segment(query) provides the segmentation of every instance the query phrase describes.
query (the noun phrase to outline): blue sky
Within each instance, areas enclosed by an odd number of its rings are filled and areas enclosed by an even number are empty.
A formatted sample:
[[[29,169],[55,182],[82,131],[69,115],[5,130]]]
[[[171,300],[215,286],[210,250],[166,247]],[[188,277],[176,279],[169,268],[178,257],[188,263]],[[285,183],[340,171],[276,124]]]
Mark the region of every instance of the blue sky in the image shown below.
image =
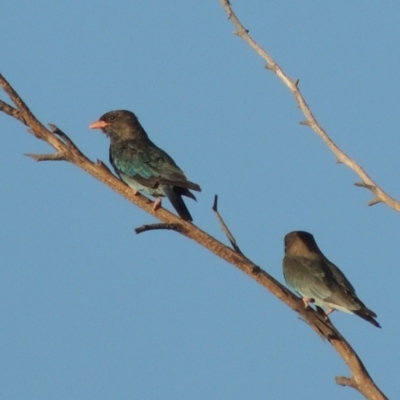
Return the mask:
[[[336,312],[331,319],[356,350],[379,387],[392,399],[400,390],[399,339],[399,216],[385,205],[367,206],[371,193],[352,185],[358,180],[354,173],[339,164],[317,135],[298,122],[304,119],[290,94],[280,81],[263,67],[264,63],[245,43],[232,34],[234,28],[217,0],[207,2],[123,1],[32,2],[15,0],[3,3],[1,27],[1,71],[41,121],[54,123],[67,133],[88,157],[108,161],[108,140],[98,131],[90,131],[87,126],[107,111],[122,108],[134,110],[153,141],[169,153],[191,180],[203,186],[197,202],[186,201],[197,225],[220,240],[226,240],[211,210],[214,193],[220,196],[220,210],[246,255],[282,282],[283,236],[290,231],[302,229],[313,233],[324,254],[344,271],[365,304],[377,313],[382,331],[354,316]],[[21,124],[2,114],[0,118],[1,135],[0,280],[0,394],[3,399],[293,399],[360,399],[358,392],[335,385],[333,376],[349,374],[346,366],[333,350],[291,311],[248,277],[179,234],[161,231],[135,235],[133,228],[155,220],[77,168],[64,162],[36,163],[22,153],[49,153],[49,146],[29,135]],[[267,2],[257,0],[232,2],[234,10],[253,36],[299,85],[316,117],[339,146],[366,169],[381,187],[399,199],[400,52],[398,48],[400,4],[353,2]]]

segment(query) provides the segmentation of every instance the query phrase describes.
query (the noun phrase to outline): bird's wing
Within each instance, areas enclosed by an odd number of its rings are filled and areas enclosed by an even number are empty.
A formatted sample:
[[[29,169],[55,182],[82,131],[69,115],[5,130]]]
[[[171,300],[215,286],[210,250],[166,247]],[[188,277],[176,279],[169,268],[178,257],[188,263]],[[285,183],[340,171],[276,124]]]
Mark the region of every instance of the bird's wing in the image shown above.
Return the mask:
[[[353,294],[355,294],[355,290],[353,286],[346,277],[340,269],[334,264],[327,259],[325,257],[325,260],[335,279],[345,290]]]
[[[330,296],[332,292],[330,280],[326,276],[327,268],[321,260],[311,259],[304,257],[293,257],[289,256],[284,258],[284,273],[287,283],[291,286],[303,296],[321,300]]]
[[[362,304],[356,295],[353,287],[339,268],[324,257],[323,259],[317,261],[313,259],[309,264],[309,268],[315,272],[315,278],[312,290],[318,297],[320,299],[327,303],[331,304],[331,306],[335,305],[346,308],[350,310],[358,309]]]
[[[124,141],[113,146],[110,153],[113,163],[117,170],[128,176],[133,178],[144,186],[151,187],[156,187],[161,184],[181,187],[200,191],[200,187],[196,184],[188,181],[182,170],[176,164],[170,156],[151,142],[147,143],[134,141]]]
[[[332,264],[328,262],[322,257],[318,259],[303,257],[285,257],[284,262],[284,268],[286,269],[285,278],[292,287],[303,296],[315,299],[317,303],[319,301],[327,306],[331,307],[336,305],[349,310],[355,310],[360,309],[363,305],[357,297],[347,279],[341,271],[336,267],[332,268]]]

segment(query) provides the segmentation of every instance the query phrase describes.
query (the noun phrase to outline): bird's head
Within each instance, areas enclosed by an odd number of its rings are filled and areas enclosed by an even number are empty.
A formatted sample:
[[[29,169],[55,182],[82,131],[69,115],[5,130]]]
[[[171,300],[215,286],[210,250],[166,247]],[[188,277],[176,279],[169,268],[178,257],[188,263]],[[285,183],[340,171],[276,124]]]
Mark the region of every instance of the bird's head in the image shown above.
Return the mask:
[[[305,256],[309,256],[313,254],[322,254],[312,234],[304,231],[294,231],[287,234],[284,239],[285,245],[285,254],[292,255]]]
[[[105,134],[113,139],[128,139],[134,137],[138,130],[142,130],[142,129],[135,114],[130,111],[126,110],[116,110],[108,112],[101,116],[99,120],[94,122],[90,125],[90,129],[101,129]]]

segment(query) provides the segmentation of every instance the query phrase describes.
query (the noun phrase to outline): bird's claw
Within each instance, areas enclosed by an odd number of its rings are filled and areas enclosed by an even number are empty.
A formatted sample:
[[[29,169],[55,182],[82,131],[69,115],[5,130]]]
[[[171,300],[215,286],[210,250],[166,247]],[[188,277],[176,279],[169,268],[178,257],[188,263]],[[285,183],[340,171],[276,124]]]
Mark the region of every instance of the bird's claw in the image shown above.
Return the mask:
[[[156,211],[160,208],[161,208],[162,203],[162,199],[161,198],[157,198],[154,202],[153,206],[153,210]]]
[[[302,300],[304,304],[305,308],[307,308],[308,307],[310,303],[314,303],[316,301],[312,298],[304,297],[302,297]]]

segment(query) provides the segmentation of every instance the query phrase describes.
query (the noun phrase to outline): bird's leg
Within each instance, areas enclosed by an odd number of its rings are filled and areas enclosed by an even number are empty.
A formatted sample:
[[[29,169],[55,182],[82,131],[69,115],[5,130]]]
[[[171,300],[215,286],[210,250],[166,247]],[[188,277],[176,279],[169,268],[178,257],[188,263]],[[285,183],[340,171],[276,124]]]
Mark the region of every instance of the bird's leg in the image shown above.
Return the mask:
[[[334,311],[336,310],[332,308],[330,308],[326,310],[325,313],[326,317],[327,317]]]
[[[316,301],[312,298],[306,297],[302,297],[302,300],[304,304],[305,308],[307,308],[308,307],[310,303],[314,303]]]
[[[162,202],[162,200],[159,196],[155,201],[153,205],[153,210],[156,211],[160,208],[161,208]]]

